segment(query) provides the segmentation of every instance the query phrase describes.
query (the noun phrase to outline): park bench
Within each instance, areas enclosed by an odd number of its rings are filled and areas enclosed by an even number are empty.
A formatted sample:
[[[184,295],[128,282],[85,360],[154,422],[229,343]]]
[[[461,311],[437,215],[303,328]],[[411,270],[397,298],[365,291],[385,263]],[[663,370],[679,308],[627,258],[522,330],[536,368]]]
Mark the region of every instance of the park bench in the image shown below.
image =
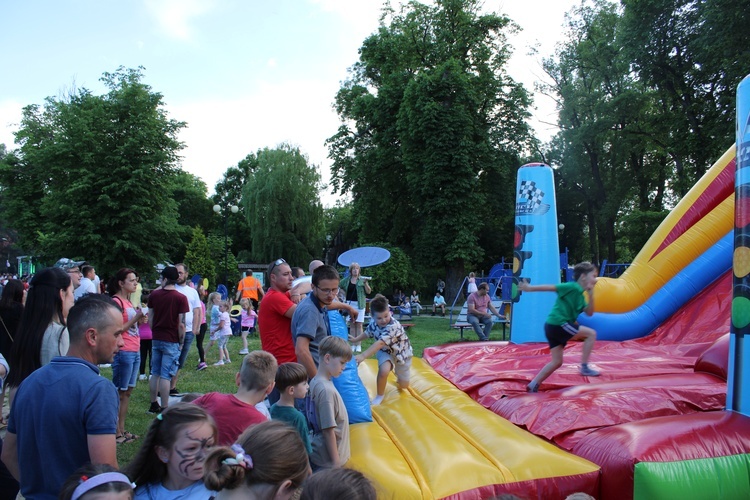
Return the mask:
[[[508,317],[510,304],[506,301],[497,300],[493,300],[493,305],[500,313],[505,315],[505,318],[498,318],[497,316],[493,316],[493,325],[502,325],[502,340],[506,340],[506,327],[509,323]],[[454,329],[459,330],[461,339],[464,340],[464,330],[468,328],[471,330],[473,328],[467,319],[467,304],[464,304],[455,322],[450,326]]]

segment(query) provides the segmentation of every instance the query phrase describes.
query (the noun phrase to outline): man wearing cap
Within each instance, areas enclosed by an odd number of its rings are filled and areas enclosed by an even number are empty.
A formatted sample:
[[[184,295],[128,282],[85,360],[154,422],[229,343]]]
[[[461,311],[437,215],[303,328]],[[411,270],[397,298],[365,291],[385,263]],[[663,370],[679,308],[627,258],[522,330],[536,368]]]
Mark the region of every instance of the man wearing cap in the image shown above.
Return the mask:
[[[148,413],[159,413],[168,406],[171,379],[176,375],[179,363],[180,351],[183,345],[185,337],[185,314],[191,311],[186,296],[175,289],[175,285],[179,278],[179,273],[176,267],[168,266],[162,272],[162,286],[151,293],[149,299],[149,321],[152,331],[152,358],[151,377],[149,381],[151,401]],[[157,393],[161,399],[161,406],[157,401]]]
[[[265,294],[260,281],[253,276],[252,271],[248,270],[245,274],[245,276],[239,283],[236,296],[236,300],[238,301],[242,298],[249,298],[253,304],[255,310],[258,310],[259,301],[263,298]]]
[[[80,286],[82,278],[82,274],[80,268],[82,262],[77,262],[69,260],[60,266],[61,267],[67,272],[73,284],[74,290],[77,290]],[[59,266],[59,262],[57,265]]]

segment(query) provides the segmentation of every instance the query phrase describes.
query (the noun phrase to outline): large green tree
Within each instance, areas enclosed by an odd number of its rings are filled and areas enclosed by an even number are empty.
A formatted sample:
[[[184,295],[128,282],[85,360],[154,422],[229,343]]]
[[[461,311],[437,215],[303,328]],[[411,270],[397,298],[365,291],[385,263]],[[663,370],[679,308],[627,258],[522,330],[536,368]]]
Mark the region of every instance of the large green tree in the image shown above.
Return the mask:
[[[112,73],[105,73],[101,79],[109,91],[99,97],[86,89],[74,90],[60,98],[46,98],[44,105],[30,105],[25,108],[16,139],[20,145],[15,162],[3,162],[0,168],[4,215],[18,232],[23,247],[54,262],[59,257],[79,257],[92,261],[105,276],[125,264],[143,270],[168,257],[173,243],[179,236],[176,205],[169,195],[179,160],[178,153],[182,147],[176,136],[185,123],[168,118],[161,95],[142,82],[142,69],[119,69]]]
[[[318,170],[298,148],[287,144],[283,144],[273,149],[266,148],[257,152],[257,167],[250,173],[244,189],[242,202],[251,231],[251,254],[254,262],[268,262],[281,256],[293,265],[305,268],[311,260],[321,258],[325,243],[323,237],[324,225],[323,210],[319,199],[321,180]]]
[[[231,250],[241,262],[252,261],[250,250],[252,229],[248,223],[248,218],[242,203],[243,189],[252,173],[257,168],[258,160],[255,153],[250,153],[236,165],[228,168],[221,179],[215,184],[215,194],[212,199],[214,204],[218,204],[222,207],[238,206],[240,210],[239,215],[230,215],[226,221],[228,233],[232,238]]]
[[[526,121],[530,99],[523,87],[508,76],[505,68],[510,54],[506,35],[515,28],[507,17],[480,13],[481,2],[476,0],[437,0],[432,6],[410,1],[397,14],[386,7],[378,31],[365,40],[360,50],[360,57],[336,96],[336,109],[344,123],[328,141],[335,190],[351,194],[353,211],[361,228],[360,241],[387,241],[411,252],[420,264],[447,271],[449,284],[458,285],[467,268],[510,252],[510,239],[483,238],[489,234],[511,234],[513,217],[512,198],[515,171],[522,151],[531,144]]]

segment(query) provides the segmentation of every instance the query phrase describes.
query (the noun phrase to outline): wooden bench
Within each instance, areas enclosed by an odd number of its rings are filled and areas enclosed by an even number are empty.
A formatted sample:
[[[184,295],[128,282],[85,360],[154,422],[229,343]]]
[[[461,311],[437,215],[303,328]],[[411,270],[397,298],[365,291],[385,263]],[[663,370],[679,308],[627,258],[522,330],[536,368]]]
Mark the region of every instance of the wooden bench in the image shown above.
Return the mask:
[[[455,329],[459,329],[460,333],[460,338],[464,341],[464,329],[473,329],[471,324],[466,321],[461,321],[461,317],[457,322],[450,326]],[[507,318],[503,319],[498,319],[496,316],[492,324],[494,329],[494,325],[501,324],[503,329],[502,334],[502,340],[506,340],[506,326],[509,322]]]
[[[409,328],[414,326],[416,324],[414,323],[400,323],[404,330],[408,330]]]

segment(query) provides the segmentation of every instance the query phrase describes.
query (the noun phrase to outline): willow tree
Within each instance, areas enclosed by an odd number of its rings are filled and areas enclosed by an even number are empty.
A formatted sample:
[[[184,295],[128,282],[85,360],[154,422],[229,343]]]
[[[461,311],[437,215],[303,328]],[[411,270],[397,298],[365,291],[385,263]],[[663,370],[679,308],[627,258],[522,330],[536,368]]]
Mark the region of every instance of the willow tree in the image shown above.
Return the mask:
[[[321,180],[318,170],[298,148],[283,144],[274,149],[263,149],[256,153],[257,167],[249,172],[243,192],[242,202],[251,231],[251,255],[254,262],[268,262],[281,256],[293,265],[305,268],[310,260],[321,258],[325,243],[323,236],[324,226],[323,208],[319,200]]]
[[[410,1],[398,13],[385,9],[378,31],[363,42],[359,58],[337,95],[335,107],[343,123],[336,134],[328,139],[334,186],[340,193],[351,193],[354,212],[362,228],[361,241],[385,241],[410,250],[422,265],[445,269],[450,283],[457,284],[468,266],[479,264],[487,257],[496,258],[510,250],[510,238],[504,238],[505,244],[484,236],[491,234],[511,234],[514,176],[521,151],[529,144],[528,116],[529,98],[522,86],[509,77],[505,69],[510,53],[506,37],[515,27],[506,16],[480,13],[481,2],[474,0],[437,0],[432,6]],[[488,248],[488,241],[502,245]]]

